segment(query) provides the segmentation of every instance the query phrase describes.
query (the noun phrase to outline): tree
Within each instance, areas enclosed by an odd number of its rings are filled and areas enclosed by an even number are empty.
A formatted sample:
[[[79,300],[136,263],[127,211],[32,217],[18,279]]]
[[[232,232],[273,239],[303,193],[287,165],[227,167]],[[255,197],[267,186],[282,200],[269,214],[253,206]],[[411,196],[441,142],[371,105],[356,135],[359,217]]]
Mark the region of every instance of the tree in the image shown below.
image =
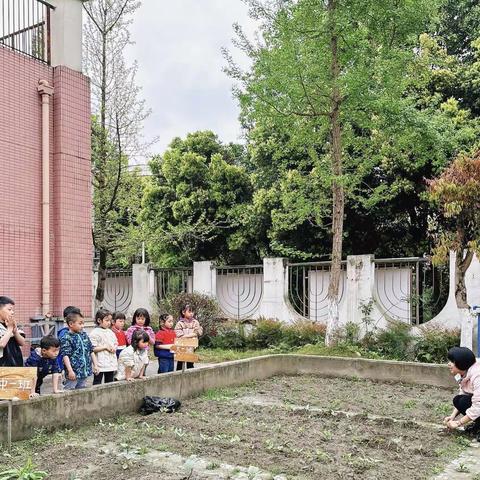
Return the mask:
[[[331,257],[332,263],[328,293],[329,301],[329,316],[326,340],[328,344],[338,323],[338,294],[341,269],[345,191],[354,180],[356,168],[365,158],[358,154],[364,144],[368,144],[379,123],[385,123],[385,117],[394,118],[395,114],[409,106],[403,95],[408,79],[408,69],[414,61],[414,50],[420,33],[427,28],[428,20],[436,10],[436,2],[421,0],[398,2],[394,0],[347,1],[333,0],[290,0],[274,1],[248,0],[252,16],[262,22],[262,40],[255,44],[249,41],[237,25],[238,46],[248,54],[254,64],[250,71],[243,73],[226,53],[231,76],[241,82],[241,89],[237,92],[242,108],[243,119],[247,127],[262,124],[274,124],[281,132],[289,132],[296,142],[305,144],[316,158],[316,167],[331,190]]]
[[[100,176],[109,180],[115,178],[118,173],[118,162],[122,171],[118,181],[107,181],[102,188],[94,188],[93,195],[95,246],[102,246],[107,255],[107,266],[119,266],[130,265],[133,258],[138,255],[143,236],[142,226],[139,221],[141,206],[141,201],[148,179],[142,176],[139,168],[129,168],[128,159],[125,155],[120,160],[115,155],[115,145],[109,142],[106,147],[113,151],[112,156],[113,160],[101,164],[102,171],[97,173],[98,166],[94,163],[95,180]],[[96,117],[94,117],[92,123],[92,158],[94,162],[98,161],[101,135]],[[116,198],[111,206],[112,198]]]
[[[428,182],[430,199],[438,207],[438,214],[435,219],[437,226],[437,245],[435,250],[434,260],[438,262],[445,261],[448,257],[448,253],[451,249],[456,252],[456,284],[455,295],[458,309],[468,309],[467,296],[465,285],[465,274],[472,260],[474,253],[480,252],[480,203],[479,199],[480,179],[480,150],[472,156],[464,154],[459,155],[449,167],[437,178]]]
[[[95,216],[93,234],[95,248],[99,252],[98,273],[98,284],[95,298],[98,304],[103,301],[107,267],[110,257],[118,245],[118,237],[125,230],[116,221],[125,215],[124,200],[129,194],[132,180],[127,178],[129,160],[145,152],[147,145],[142,138],[143,122],[150,112],[145,108],[145,103],[138,98],[140,89],[135,82],[137,65],[127,66],[124,57],[125,48],[132,43],[128,28],[132,21],[132,16],[139,7],[141,3],[133,0],[93,0],[82,4],[87,14],[84,30],[85,69],[91,80],[93,105],[94,109],[97,113],[92,130],[92,164],[94,195],[94,208]]]
[[[243,205],[250,201],[252,190],[250,179],[244,168],[240,166],[242,155],[240,147],[230,145],[224,146],[212,131],[189,133],[185,139],[175,138],[163,156],[155,156],[149,164],[153,174],[152,181],[146,192],[143,205],[142,219],[146,224],[149,256],[158,264],[165,266],[187,264],[193,260],[204,260],[237,261],[248,258],[248,245],[238,240],[243,237],[237,236],[238,220]]]
[[[472,42],[480,37],[480,6],[477,0],[445,0],[441,8],[441,20],[438,31],[439,36],[442,38],[446,46],[448,54],[456,57],[463,62],[468,63],[473,60],[473,55]]]

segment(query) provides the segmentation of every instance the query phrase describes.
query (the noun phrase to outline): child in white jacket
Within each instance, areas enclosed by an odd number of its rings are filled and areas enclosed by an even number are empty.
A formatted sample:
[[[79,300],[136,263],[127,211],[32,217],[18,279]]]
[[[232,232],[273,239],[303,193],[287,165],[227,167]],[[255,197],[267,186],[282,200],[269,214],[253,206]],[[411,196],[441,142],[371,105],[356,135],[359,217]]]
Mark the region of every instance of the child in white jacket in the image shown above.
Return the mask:
[[[93,385],[97,385],[102,383],[103,378],[105,383],[113,382],[115,373],[118,367],[116,352],[118,344],[117,338],[111,329],[112,319],[112,314],[107,310],[101,309],[96,312],[95,321],[97,326],[90,334],[90,339],[94,348],[93,349],[97,362],[99,370],[98,374],[94,375]]]

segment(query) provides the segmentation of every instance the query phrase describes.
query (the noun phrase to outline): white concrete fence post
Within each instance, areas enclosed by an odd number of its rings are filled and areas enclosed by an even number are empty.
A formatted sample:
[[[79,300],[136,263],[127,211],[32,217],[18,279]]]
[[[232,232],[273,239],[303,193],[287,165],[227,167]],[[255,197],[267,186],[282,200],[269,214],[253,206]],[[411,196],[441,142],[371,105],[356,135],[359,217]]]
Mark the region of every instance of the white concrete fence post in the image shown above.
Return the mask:
[[[371,308],[374,309],[373,299],[373,295],[375,276],[375,267],[372,255],[353,255],[347,257],[347,264],[345,301],[342,304],[340,311],[340,325],[344,325],[348,322],[352,322],[360,324],[362,319],[365,315],[362,310],[365,305],[372,303]]]
[[[130,316],[138,308],[145,308],[150,310],[152,307],[151,300],[152,300],[150,276],[148,264],[132,264],[132,300],[128,312]]]
[[[149,278],[148,283],[148,287],[149,297],[151,301],[156,299],[157,293],[157,288],[155,275],[155,271],[152,267],[148,271]]]
[[[289,306],[287,301],[288,295],[288,269],[286,265],[287,261],[283,258],[265,258],[263,261],[263,295],[258,312],[258,316],[262,316],[268,318],[275,318],[284,321],[291,322],[298,318]]]
[[[216,298],[216,270],[212,261],[202,261],[198,262],[193,262],[193,291],[197,293],[202,294]]]
[[[80,72],[82,71],[82,20],[83,4],[82,0],[49,0],[55,9],[51,11],[51,62],[52,66],[63,65]]]

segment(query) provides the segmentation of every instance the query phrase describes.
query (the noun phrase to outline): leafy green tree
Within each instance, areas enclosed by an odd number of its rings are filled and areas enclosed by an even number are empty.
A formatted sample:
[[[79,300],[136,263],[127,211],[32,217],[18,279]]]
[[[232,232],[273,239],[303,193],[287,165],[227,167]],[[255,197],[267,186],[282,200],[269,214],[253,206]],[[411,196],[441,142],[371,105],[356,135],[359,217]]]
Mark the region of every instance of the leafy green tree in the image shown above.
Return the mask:
[[[238,262],[248,258],[250,244],[236,235],[238,227],[238,218],[243,206],[251,199],[252,187],[249,175],[241,165],[243,153],[240,147],[222,144],[211,131],[190,133],[185,139],[176,138],[172,141],[169,148],[162,157],[155,157],[149,162],[153,175],[151,184],[147,189],[143,204],[142,219],[145,223],[147,232],[149,257],[158,264],[167,266],[171,265],[186,264],[193,260],[215,259]]]
[[[467,63],[473,60],[474,53],[472,47],[472,42],[480,37],[480,5],[477,0],[445,0],[441,8],[441,19],[438,32],[443,41],[446,46],[448,54],[456,57],[460,60]]]
[[[147,181],[138,168],[130,168],[127,156],[119,157],[114,142],[103,143],[103,133],[96,117],[92,117],[92,154],[94,223],[93,227],[94,237],[94,246],[101,256],[101,263],[107,266],[130,265],[131,261],[140,250],[143,237],[142,225],[138,222],[141,209],[141,201]],[[105,148],[108,161],[104,161]]]
[[[480,252],[480,214],[479,203],[480,179],[480,150],[472,156],[461,154],[454,161],[439,177],[429,182],[429,191],[430,199],[438,207],[438,215],[434,220],[436,224],[438,234],[434,260],[441,262],[448,258],[448,253],[451,249],[456,252],[456,300],[458,308],[463,309],[468,308],[465,284],[465,274],[472,260],[474,253]]]
[[[386,123],[385,118],[392,120],[409,106],[403,95],[408,82],[408,70],[413,64],[418,35],[425,30],[437,7],[436,2],[421,0],[398,2],[391,0],[372,1],[308,0],[273,2],[249,0],[252,16],[262,21],[262,40],[257,44],[250,42],[238,27],[238,44],[251,58],[253,66],[249,72],[242,72],[227,55],[230,63],[229,73],[242,83],[238,93],[246,125],[271,124],[294,137],[296,143],[304,143],[316,158],[316,167],[323,182],[332,190],[330,207],[332,244],[331,253],[332,265],[328,295],[330,301],[327,344],[338,322],[338,294],[342,253],[345,192],[353,181],[354,173],[365,157],[359,154],[375,130]]]

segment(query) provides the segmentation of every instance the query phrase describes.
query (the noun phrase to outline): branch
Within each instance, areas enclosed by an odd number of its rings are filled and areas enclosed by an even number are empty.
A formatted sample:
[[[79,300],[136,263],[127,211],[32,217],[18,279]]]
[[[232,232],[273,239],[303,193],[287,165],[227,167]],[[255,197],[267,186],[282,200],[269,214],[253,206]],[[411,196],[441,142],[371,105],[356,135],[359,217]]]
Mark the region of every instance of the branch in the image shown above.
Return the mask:
[[[288,111],[288,112],[280,110],[276,105],[257,94],[258,98],[267,105],[274,109],[279,114],[287,117],[293,115],[302,117],[315,118],[320,116],[324,116],[328,117],[330,114],[327,112],[315,112],[313,113],[301,112],[293,110]]]
[[[122,7],[119,13],[116,18],[112,23],[107,29],[105,33],[108,34],[115,26],[120,19],[128,3],[128,0],[125,0],[125,2]]]
[[[110,202],[105,214],[109,212],[113,209],[114,205],[117,195],[121,179],[122,168],[121,164],[122,160],[122,151],[121,140],[119,131],[118,118],[117,114],[117,127],[116,131],[117,135],[118,155],[118,165],[116,179],[114,188]]]
[[[306,99],[312,110],[312,111],[316,116],[317,114],[316,109],[313,104],[308,93],[307,92],[306,88],[302,74],[301,70],[299,67],[298,74],[299,72],[299,77],[302,88],[303,91]]]
[[[94,17],[92,12],[89,9],[86,2],[84,2],[83,5],[83,7],[89,17],[95,25],[99,31],[99,32],[103,32],[101,28]]]

